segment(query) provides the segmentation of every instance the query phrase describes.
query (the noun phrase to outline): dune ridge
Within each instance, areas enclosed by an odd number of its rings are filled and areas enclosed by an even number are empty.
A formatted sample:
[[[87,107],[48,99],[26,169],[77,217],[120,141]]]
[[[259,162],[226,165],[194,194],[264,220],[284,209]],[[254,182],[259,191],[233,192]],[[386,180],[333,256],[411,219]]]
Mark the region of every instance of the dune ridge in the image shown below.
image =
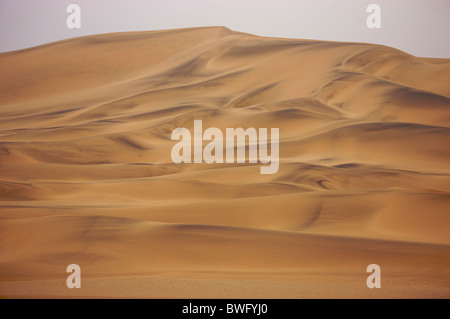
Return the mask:
[[[229,296],[284,298],[288,297],[450,297],[450,72],[450,59],[418,58],[393,48],[377,45],[259,37],[218,27],[104,34],[60,41],[28,49],[0,54],[0,296],[194,297]],[[172,130],[177,127],[193,128],[193,120],[203,120],[203,127],[216,127],[224,131],[226,127],[280,128],[280,165],[277,175],[259,175],[259,164],[173,164],[170,155]],[[65,286],[66,265],[79,263],[90,288],[70,293]],[[366,266],[375,262],[382,267],[383,288],[375,292],[365,287]],[[147,286],[158,285],[160,295],[148,292]],[[123,288],[114,291],[114,278]],[[226,292],[216,289],[225,285]]]

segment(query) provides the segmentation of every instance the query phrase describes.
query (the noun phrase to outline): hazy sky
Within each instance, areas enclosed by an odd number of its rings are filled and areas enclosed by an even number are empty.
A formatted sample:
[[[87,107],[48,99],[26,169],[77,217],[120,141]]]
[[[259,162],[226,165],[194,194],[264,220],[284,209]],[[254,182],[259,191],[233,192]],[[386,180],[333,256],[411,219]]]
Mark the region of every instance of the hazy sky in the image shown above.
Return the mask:
[[[0,0],[0,52],[10,51],[68,38],[92,34],[124,31],[168,29],[173,28],[222,25],[234,30],[267,36],[375,43],[388,45],[418,56],[450,58],[450,0],[261,0]],[[66,7],[72,3],[81,5],[81,29],[69,29],[66,25],[67,16]],[[381,29],[369,29],[366,25],[366,19],[371,14],[366,12],[366,8],[371,2],[381,6]]]

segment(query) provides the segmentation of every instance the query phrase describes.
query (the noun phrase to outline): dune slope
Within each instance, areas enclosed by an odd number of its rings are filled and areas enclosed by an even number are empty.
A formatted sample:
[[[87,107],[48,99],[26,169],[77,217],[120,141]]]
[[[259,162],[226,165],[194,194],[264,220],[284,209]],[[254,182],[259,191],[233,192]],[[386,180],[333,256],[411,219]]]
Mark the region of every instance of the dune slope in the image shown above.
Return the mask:
[[[0,258],[0,295],[8,297],[248,297],[292,298],[309,297],[450,297],[450,60],[418,58],[392,48],[369,44],[266,38],[233,31],[222,27],[108,34],[66,40],[24,50],[0,54]],[[260,164],[173,164],[171,131],[179,126],[193,130],[194,120],[203,120],[203,128],[280,128],[280,164],[278,174],[260,175]],[[66,265],[79,263],[86,286],[79,290],[65,288]],[[366,266],[374,263],[382,266],[382,290],[366,288]],[[158,286],[158,290],[149,291],[148,286]]]

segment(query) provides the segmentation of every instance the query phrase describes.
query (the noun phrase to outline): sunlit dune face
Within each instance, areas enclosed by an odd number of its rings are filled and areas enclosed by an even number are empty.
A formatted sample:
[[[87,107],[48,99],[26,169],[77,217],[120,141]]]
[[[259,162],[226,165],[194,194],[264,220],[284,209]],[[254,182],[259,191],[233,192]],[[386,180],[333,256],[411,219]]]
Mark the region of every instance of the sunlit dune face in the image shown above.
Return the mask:
[[[152,32],[120,33],[79,38],[0,55],[0,295],[5,296],[50,296],[231,297],[235,296],[287,298],[310,297],[443,297],[449,296],[450,242],[450,170],[450,60],[435,61],[414,57],[395,49],[376,45],[257,37],[223,28],[200,28]],[[178,127],[193,132],[200,119],[204,129],[215,128],[226,135],[227,128],[279,128],[279,155],[276,172],[261,175],[262,160],[195,162],[193,147],[191,160],[175,162],[170,155],[177,141],[170,137]],[[65,288],[66,266],[78,263],[85,283],[80,290]],[[368,296],[366,266],[381,265],[383,287]],[[158,285],[160,290],[150,290],[147,285]]]

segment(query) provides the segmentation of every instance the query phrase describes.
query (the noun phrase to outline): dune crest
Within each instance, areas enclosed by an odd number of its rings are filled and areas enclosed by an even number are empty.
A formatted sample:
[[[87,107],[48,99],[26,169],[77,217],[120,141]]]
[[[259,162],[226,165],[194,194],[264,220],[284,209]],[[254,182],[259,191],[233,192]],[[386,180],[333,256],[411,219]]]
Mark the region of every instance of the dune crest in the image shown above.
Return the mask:
[[[0,296],[46,296],[67,295],[65,266],[79,263],[91,287],[67,296],[152,296],[143,284],[135,286],[133,279],[158,283],[162,297],[191,297],[214,296],[277,297],[285,298],[283,286],[293,297],[449,297],[450,271],[450,59],[433,60],[415,57],[395,49],[377,45],[259,37],[218,27],[104,34],[66,40],[0,55]],[[205,127],[279,128],[279,171],[272,175],[259,175],[260,164],[173,164],[170,155],[174,143],[170,135],[177,126],[193,129],[194,120],[202,120]],[[377,262],[383,270],[383,291],[367,292],[365,266]],[[191,284],[185,295],[174,290],[168,279],[181,286]],[[111,294],[114,278],[124,287]],[[227,293],[215,291],[216,284],[228,287]],[[261,295],[260,285],[268,289]]]

